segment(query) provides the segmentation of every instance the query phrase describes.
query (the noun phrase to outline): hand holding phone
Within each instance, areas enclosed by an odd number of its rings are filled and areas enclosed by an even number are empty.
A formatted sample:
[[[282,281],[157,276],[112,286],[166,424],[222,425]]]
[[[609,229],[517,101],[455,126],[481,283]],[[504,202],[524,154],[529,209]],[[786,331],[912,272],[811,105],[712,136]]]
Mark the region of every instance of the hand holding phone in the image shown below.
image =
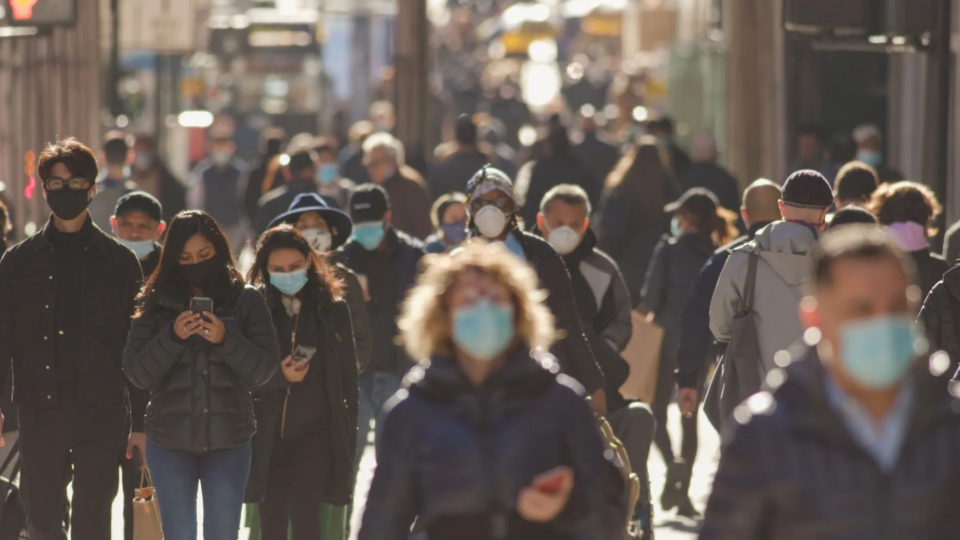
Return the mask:
[[[190,303],[190,311],[201,316],[204,312],[213,312],[214,304],[213,299],[206,297],[192,297]],[[204,316],[205,321],[209,322],[209,320]]]
[[[531,486],[521,489],[518,497],[516,509],[520,516],[529,521],[536,523],[547,523],[557,518],[566,506],[573,488],[573,470],[569,467],[561,466],[536,476],[531,482]]]

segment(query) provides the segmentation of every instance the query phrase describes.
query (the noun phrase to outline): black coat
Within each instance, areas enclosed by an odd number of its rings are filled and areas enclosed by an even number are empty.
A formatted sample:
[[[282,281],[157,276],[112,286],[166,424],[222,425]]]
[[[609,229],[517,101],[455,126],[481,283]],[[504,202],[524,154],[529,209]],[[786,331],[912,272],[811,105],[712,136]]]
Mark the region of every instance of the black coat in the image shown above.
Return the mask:
[[[321,308],[316,299],[304,299],[297,327],[297,344],[322,347],[311,361],[307,378],[295,388],[287,382],[279,368],[267,384],[254,389],[254,406],[257,422],[257,433],[253,439],[253,460],[244,500],[249,503],[261,503],[267,487],[272,449],[278,435],[285,397],[289,389],[296,391],[321,392],[326,400],[329,417],[323,427],[329,428],[331,445],[328,480],[324,487],[324,502],[337,505],[346,505],[352,501],[354,460],[357,432],[358,398],[357,363],[350,312],[346,302],[339,300]],[[267,296],[275,326],[280,327],[280,317],[289,319],[277,290],[268,287]]]
[[[546,156],[538,161],[528,163],[521,168],[516,180],[517,192],[522,195],[524,202],[519,214],[528,228],[535,225],[541,202],[544,196],[551,189],[561,184],[571,184],[576,185],[584,189],[594,207],[598,204],[603,187],[603,180],[596,177],[592,171],[585,166],[572,151],[568,154]]]
[[[281,214],[287,212],[294,199],[299,195],[305,193],[317,193],[317,184],[312,180],[306,180],[300,179],[276,188],[266,193],[259,199],[257,216],[254,222],[255,234],[259,236],[265,232],[272,221]]]
[[[934,379],[924,361],[914,370],[915,404],[899,458],[893,470],[885,474],[871,455],[856,442],[826,396],[825,373],[814,353],[808,351],[803,359],[786,368],[786,381],[771,393],[752,396],[738,415],[739,424],[723,450],[700,534],[700,540],[778,540],[783,539],[860,540],[918,538],[934,540],[960,538],[960,513],[956,509],[960,486],[960,400],[951,396],[942,380]]]
[[[910,252],[917,268],[917,273],[922,293],[924,297],[932,290],[937,283],[941,281],[949,268],[947,264],[941,256],[937,254],[933,254],[927,249]]]
[[[477,150],[468,152],[455,152],[444,160],[434,164],[427,177],[427,184],[434,198],[453,192],[465,192],[467,183],[477,171],[490,162],[489,156]]]
[[[600,136],[595,132],[584,134],[583,141],[574,147],[574,153],[586,167],[590,170],[597,181],[597,186],[601,189],[591,196],[591,202],[596,206],[599,202],[603,184],[610,172],[615,168],[621,157],[620,147]]]
[[[37,233],[7,251],[0,266],[0,382],[13,375],[13,401],[21,405],[46,406],[58,404],[56,370],[49,367],[54,363],[54,344],[56,297],[56,271],[54,250],[50,239],[54,225],[52,219]],[[140,266],[132,251],[99,229],[88,219],[86,227],[91,227],[91,239],[81,262],[81,278],[83,285],[82,330],[77,387],[77,398],[83,402],[94,402],[122,397],[128,386],[122,368],[125,342],[142,276]],[[141,432],[143,411],[134,411],[133,420],[135,430]]]
[[[398,335],[397,321],[403,300],[415,281],[418,271],[418,264],[424,253],[420,242],[391,228],[386,233],[386,245],[383,251],[368,251],[353,240],[345,245],[339,253],[341,263],[360,276],[365,276],[368,282],[370,299],[365,303],[373,338],[370,365],[375,370],[402,376],[414,364],[403,348],[395,342]]]
[[[683,176],[679,177],[679,184],[684,191],[694,188],[706,188],[716,195],[723,207],[734,212],[739,212],[741,206],[740,193],[737,181],[729,172],[715,163],[705,163],[700,162],[690,165]]]
[[[556,356],[564,370],[586,388],[587,392],[591,394],[605,387],[605,379],[585,336],[576,303],[569,273],[563,260],[549,243],[537,236],[514,229],[512,233],[517,236],[523,248],[527,261],[533,268],[537,274],[540,284],[548,293],[546,303],[556,319],[556,326],[565,336],[550,349]]]
[[[535,359],[525,347],[517,347],[502,369],[495,371],[480,389],[473,386],[453,359],[438,356],[410,371],[404,382],[405,387],[389,405],[375,471],[358,540],[407,540],[414,517],[430,538],[493,538],[489,525],[497,514],[507,519],[507,540],[614,538],[603,516],[606,471],[601,441],[581,387],[569,378],[555,375],[558,367],[548,355]],[[575,488],[564,512],[553,522],[539,526],[525,521],[514,511],[519,491],[530,484],[534,477],[564,464],[575,471]]]
[[[184,341],[175,335],[171,325],[178,315],[189,308],[182,301],[161,295],[156,306],[133,321],[123,357],[125,374],[136,387],[151,392],[146,412],[145,433],[153,443],[168,451],[205,452],[239,447],[251,439],[256,430],[251,388],[267,383],[279,368],[280,354],[271,316],[262,295],[252,287],[239,285],[224,286],[218,290],[212,287],[204,293],[214,299],[214,314],[222,320],[227,329],[223,344],[213,345],[200,336],[194,335]]]
[[[932,350],[942,350],[948,353],[953,362],[950,374],[956,371],[957,363],[960,358],[960,267],[954,267],[945,274],[942,281],[935,286],[925,300],[921,309],[918,320],[923,324]]]

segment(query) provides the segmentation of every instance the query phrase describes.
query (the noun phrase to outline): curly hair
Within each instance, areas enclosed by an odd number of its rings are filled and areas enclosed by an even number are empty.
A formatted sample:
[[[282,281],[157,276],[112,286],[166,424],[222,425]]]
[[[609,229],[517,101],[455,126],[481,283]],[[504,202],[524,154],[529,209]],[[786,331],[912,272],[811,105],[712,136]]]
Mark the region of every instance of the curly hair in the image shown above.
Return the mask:
[[[925,185],[911,181],[901,181],[894,183],[880,185],[873,195],[867,209],[877,216],[880,224],[885,226],[900,222],[909,222],[916,223],[928,228],[929,234],[934,235],[937,231],[931,227],[934,218],[942,212],[942,207],[933,191]]]
[[[451,315],[449,305],[450,291],[463,275],[473,272],[488,275],[507,287],[515,308],[515,323],[518,337],[529,347],[547,349],[555,340],[554,317],[544,303],[546,292],[538,288],[538,280],[533,270],[513,255],[500,244],[476,240],[449,255],[428,255],[423,258],[425,268],[403,305],[401,317],[398,322],[404,344],[409,354],[416,359],[426,359],[435,354],[453,355]]]

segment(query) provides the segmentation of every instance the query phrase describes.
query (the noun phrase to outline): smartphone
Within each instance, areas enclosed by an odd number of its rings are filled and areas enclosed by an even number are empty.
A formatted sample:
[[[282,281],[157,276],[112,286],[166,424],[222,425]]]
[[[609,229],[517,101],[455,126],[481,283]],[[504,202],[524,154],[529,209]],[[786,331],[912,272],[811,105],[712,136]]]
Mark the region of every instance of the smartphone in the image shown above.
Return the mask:
[[[316,348],[302,345],[297,345],[291,356],[295,362],[302,362],[305,366],[311,361],[317,350]]]
[[[202,314],[204,311],[212,313],[214,308],[214,304],[212,298],[202,297],[193,297],[190,302],[190,310],[196,314]],[[204,320],[208,320],[205,317]]]
[[[533,480],[531,485],[540,492],[548,494],[554,494],[559,493],[563,486],[566,476],[570,469],[568,466],[561,466],[536,476]]]

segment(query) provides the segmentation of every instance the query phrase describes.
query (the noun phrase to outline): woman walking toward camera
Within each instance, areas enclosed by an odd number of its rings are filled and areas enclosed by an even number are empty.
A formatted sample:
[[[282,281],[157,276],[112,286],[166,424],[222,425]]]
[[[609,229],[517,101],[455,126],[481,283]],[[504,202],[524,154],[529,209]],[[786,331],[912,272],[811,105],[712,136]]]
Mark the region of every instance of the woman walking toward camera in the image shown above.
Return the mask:
[[[196,210],[177,215],[169,226],[159,264],[142,289],[124,355],[124,371],[134,385],[151,393],[145,419],[147,458],[157,490],[164,538],[168,540],[195,540],[197,536],[197,485],[203,490],[204,540],[237,540],[242,503],[251,461],[251,440],[256,429],[251,388],[267,383],[280,366],[280,353],[269,311],[261,293],[245,284],[237,269],[223,232],[212,216]]]
[[[511,540],[614,538],[623,519],[606,519],[604,511],[606,473],[600,437],[582,388],[569,377],[558,375],[559,367],[551,356],[532,349],[549,347],[553,334],[553,318],[546,307],[533,270],[500,245],[471,244],[453,255],[428,255],[426,269],[404,306],[400,324],[404,341],[412,357],[425,359],[406,376],[403,389],[390,401],[381,443],[378,447],[377,466],[358,539],[363,540],[407,540],[413,520],[428,539],[488,540],[492,538]]]
[[[289,225],[282,225],[266,232],[259,240],[256,261],[249,274],[250,282],[265,294],[279,341],[282,359],[281,370],[267,384],[254,391],[259,433],[254,438],[254,457],[246,500],[259,503],[261,535],[262,540],[287,540],[288,523],[294,540],[316,540],[322,537],[321,503],[343,506],[350,503],[353,489],[353,453],[356,442],[358,401],[357,364],[350,312],[343,298],[342,284],[333,266],[326,264],[304,236]]]

